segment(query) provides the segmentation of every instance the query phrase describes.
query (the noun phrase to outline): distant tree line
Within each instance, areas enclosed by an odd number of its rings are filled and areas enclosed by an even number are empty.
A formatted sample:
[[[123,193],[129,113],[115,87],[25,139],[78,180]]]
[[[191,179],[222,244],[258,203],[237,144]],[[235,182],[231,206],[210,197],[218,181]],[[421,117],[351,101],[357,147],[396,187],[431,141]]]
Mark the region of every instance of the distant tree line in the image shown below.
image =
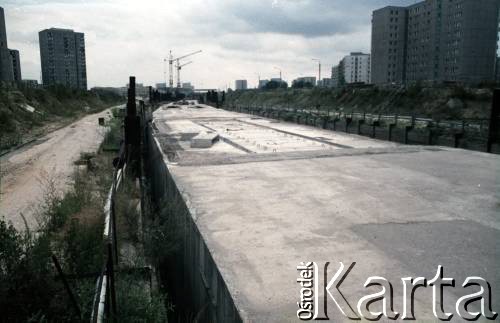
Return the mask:
[[[314,86],[315,85],[310,82],[302,80],[295,82],[292,83],[292,88],[300,89],[301,88],[313,88]]]
[[[224,103],[225,101],[225,91],[222,91],[220,97],[218,92],[214,90],[209,90],[206,94],[206,103],[209,104],[215,104],[218,108],[219,106],[219,105]]]
[[[280,88],[285,88],[285,90],[288,86],[288,83],[284,81],[279,82],[272,80],[273,81],[269,81],[264,87],[263,85],[263,89],[268,90],[272,90]]]

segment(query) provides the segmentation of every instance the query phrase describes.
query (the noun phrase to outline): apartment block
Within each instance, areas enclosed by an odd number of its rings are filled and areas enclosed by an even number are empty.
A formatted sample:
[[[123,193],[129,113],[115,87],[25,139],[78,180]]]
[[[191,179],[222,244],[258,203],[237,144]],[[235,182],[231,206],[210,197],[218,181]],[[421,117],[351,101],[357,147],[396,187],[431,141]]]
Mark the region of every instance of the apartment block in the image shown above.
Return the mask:
[[[346,84],[359,83],[371,84],[371,55],[360,52],[353,52],[343,58],[338,65],[332,68],[331,85],[333,87],[339,87]]]
[[[372,82],[377,84],[398,83],[413,83],[418,81],[475,83],[494,80],[500,4],[498,0],[426,0],[407,7],[387,7],[373,11],[372,28]]]
[[[343,78],[340,72],[341,68],[342,70],[341,64],[340,64],[333,67],[332,66],[331,79],[331,86],[335,88],[341,86],[344,82],[343,83]]]
[[[18,50],[16,50],[10,49],[9,51],[11,56],[13,75],[13,77],[14,81],[19,82],[22,80],[21,70],[20,59],[20,55]]]
[[[84,34],[69,29],[51,28],[39,32],[40,50],[42,70],[42,79],[44,86],[49,86],[58,84],[73,88],[87,89],[86,57],[85,50]]]
[[[10,50],[8,49],[6,29],[4,11],[2,7],[0,7],[0,81],[8,82],[12,82],[14,79],[12,60]]]
[[[316,86],[316,77],[312,76],[307,76],[305,77],[299,77],[292,81],[292,86],[299,86],[297,85],[313,87]]]
[[[333,83],[331,78],[323,78],[317,82],[317,86],[320,87],[329,88],[333,87]]]
[[[405,79],[405,70],[406,42],[408,13],[407,8],[391,6],[377,10],[373,12],[372,24],[371,71],[371,82],[376,84],[393,83],[403,83]]]
[[[359,52],[354,52],[344,58],[342,66],[343,66],[343,70],[344,80],[346,84],[357,83],[364,83],[369,84],[371,81],[371,58],[370,54],[366,54]]]
[[[235,83],[235,89],[238,90],[246,90],[247,88],[247,80],[236,80]]]

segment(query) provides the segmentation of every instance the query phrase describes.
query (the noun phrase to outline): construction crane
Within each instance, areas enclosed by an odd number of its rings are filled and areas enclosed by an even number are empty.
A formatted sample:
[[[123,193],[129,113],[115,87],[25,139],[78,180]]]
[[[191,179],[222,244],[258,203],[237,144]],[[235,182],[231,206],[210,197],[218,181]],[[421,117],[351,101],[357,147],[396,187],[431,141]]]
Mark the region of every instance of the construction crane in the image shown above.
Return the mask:
[[[180,78],[180,72],[182,68],[183,67],[192,63],[192,61],[190,61],[181,65],[176,65],[177,73],[177,88],[179,88],[181,87]],[[179,62],[176,63],[179,64]]]
[[[184,65],[180,65],[180,60],[199,53],[203,50],[199,50],[176,58],[173,58],[172,51],[169,52],[169,59],[168,57],[169,65],[169,87],[173,89],[173,65],[174,61],[176,61],[176,65],[177,67],[181,66],[182,67]],[[180,77],[178,72],[178,74],[177,87],[180,88]]]

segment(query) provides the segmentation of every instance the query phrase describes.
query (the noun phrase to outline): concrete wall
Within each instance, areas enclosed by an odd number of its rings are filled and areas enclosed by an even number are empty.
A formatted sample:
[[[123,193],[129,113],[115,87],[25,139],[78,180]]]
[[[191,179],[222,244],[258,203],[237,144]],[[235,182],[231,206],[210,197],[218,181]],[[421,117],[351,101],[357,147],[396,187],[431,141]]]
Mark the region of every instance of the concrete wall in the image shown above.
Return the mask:
[[[174,180],[168,170],[159,147],[152,134],[148,132],[149,152],[150,185],[153,202],[158,205],[166,205],[174,212],[176,229],[180,234],[180,248],[169,264],[168,272],[173,276],[169,281],[174,283],[172,284],[174,301],[189,304],[194,314],[198,314],[200,322],[243,322],[226,285],[192,217],[188,207]]]

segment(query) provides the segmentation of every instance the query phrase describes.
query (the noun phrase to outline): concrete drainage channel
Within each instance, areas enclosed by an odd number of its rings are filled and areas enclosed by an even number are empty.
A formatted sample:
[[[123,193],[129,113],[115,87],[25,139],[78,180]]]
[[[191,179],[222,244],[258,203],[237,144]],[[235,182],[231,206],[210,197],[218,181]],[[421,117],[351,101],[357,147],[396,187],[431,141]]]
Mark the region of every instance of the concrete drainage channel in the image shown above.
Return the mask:
[[[158,109],[154,115],[157,132],[148,134],[150,156],[149,175],[152,200],[171,216],[171,227],[178,234],[179,249],[160,265],[163,280],[169,287],[169,293],[176,304],[176,321],[233,322],[296,321],[297,302],[296,265],[301,262],[332,258],[360,259],[353,277],[343,283],[357,300],[363,292],[358,285],[375,272],[399,281],[401,273],[417,263],[430,267],[436,261],[460,270],[469,268],[460,261],[479,261],[484,269],[480,274],[497,281],[494,259],[481,259],[481,253],[450,258],[441,256],[457,252],[454,234],[444,235],[438,230],[421,230],[435,226],[459,226],[461,235],[474,236],[470,241],[488,245],[488,250],[495,250],[497,221],[494,212],[494,189],[497,185],[491,175],[498,172],[498,156],[451,148],[411,146],[287,122],[279,122],[209,107],[197,110],[181,107],[177,109]],[[420,249],[436,253],[431,257],[423,256],[415,263],[416,255],[408,252],[417,243]],[[342,313],[331,310],[331,321],[343,321]],[[206,140],[201,147],[192,142],[199,134]],[[429,245],[430,240],[448,252],[437,251]],[[419,321],[430,320],[433,311],[427,311]],[[404,252],[395,252],[393,245],[405,246]],[[427,296],[419,295],[416,300],[422,304]],[[479,218],[485,225],[472,225]],[[462,212],[466,205],[471,212]],[[477,200],[477,193],[485,197]]]
[[[353,155],[351,142],[362,147],[379,147],[379,150],[359,151],[360,154],[379,154],[399,152],[394,144],[377,142],[372,140],[347,138],[343,135],[335,137],[316,129],[312,131],[307,127],[294,128],[280,123],[264,124],[267,120],[246,118],[227,112],[210,108],[200,109],[195,113],[188,106],[172,109],[158,109],[155,113],[154,122],[147,135],[149,158],[147,169],[152,202],[158,207],[159,211],[169,213],[171,218],[169,222],[178,236],[179,248],[174,254],[160,264],[161,278],[175,304],[174,320],[196,320],[205,322],[231,322],[248,321],[250,315],[237,305],[238,294],[234,279],[228,272],[233,270],[214,260],[214,247],[207,238],[204,225],[209,225],[210,221],[205,212],[201,212],[193,202],[199,196],[192,196],[179,174],[192,168],[196,168],[229,165],[228,172],[233,165],[313,159],[327,157]],[[238,216],[240,209],[249,206],[238,206],[234,216]],[[219,176],[221,182],[231,177]],[[244,252],[238,248],[237,253]]]

